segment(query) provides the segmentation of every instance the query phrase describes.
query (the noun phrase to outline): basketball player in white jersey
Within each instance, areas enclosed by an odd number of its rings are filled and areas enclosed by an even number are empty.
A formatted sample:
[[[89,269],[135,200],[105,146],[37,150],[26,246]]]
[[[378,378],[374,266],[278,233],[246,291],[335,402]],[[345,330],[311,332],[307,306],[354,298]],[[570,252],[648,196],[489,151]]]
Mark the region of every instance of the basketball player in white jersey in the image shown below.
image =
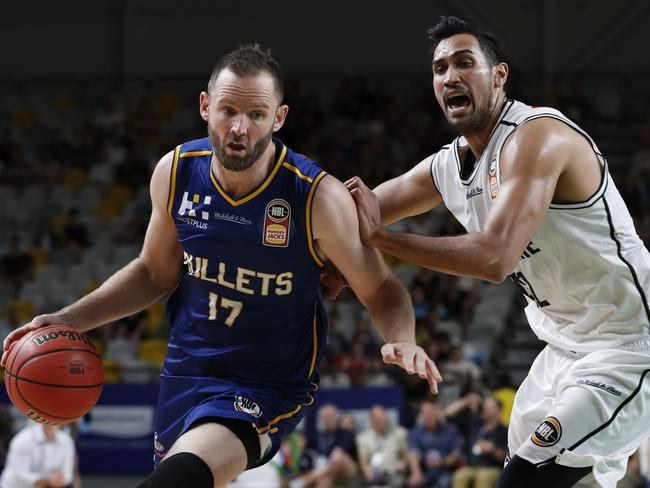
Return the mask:
[[[608,172],[606,162],[591,137],[555,109],[531,107],[507,98],[504,88],[509,70],[495,38],[454,17],[444,17],[430,31],[434,94],[449,123],[461,134],[458,138],[402,175],[370,191],[358,177],[346,182],[357,204],[363,241],[399,258],[438,271],[499,282],[511,275],[527,297],[526,315],[534,332],[548,344],[536,359],[515,400],[509,431],[509,461],[498,483],[499,488],[593,486],[614,487],[625,471],[627,459],[650,433],[650,316],[647,299],[650,288],[650,257],[636,233],[628,211]],[[443,202],[468,231],[464,236],[434,237],[386,231],[385,226],[400,219],[427,211]]]

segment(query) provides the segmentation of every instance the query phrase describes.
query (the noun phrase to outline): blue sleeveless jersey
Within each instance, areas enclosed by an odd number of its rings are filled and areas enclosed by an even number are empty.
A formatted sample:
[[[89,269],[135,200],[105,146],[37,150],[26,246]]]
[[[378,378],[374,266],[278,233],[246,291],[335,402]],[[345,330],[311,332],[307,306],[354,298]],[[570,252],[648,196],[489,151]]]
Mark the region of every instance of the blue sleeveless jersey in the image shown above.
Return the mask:
[[[163,376],[207,376],[252,387],[270,388],[288,393],[312,391],[317,383],[316,369],[326,346],[327,322],[319,284],[320,271],[323,264],[315,252],[311,227],[311,210],[315,189],[326,173],[317,164],[285,147],[280,141],[274,139],[276,159],[272,172],[254,192],[235,200],[222,189],[211,170],[212,148],[208,138],[183,143],[175,149],[172,168],[168,211],[175,222],[184,255],[184,270],[178,287],[168,300],[167,311],[172,330],[168,354],[163,370]]]

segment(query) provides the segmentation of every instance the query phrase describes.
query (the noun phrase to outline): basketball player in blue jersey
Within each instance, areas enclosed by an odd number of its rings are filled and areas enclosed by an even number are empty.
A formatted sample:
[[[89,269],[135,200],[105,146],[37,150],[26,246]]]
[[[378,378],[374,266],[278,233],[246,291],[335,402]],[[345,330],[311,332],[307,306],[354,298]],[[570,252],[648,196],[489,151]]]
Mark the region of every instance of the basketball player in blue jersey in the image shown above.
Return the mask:
[[[140,256],[107,280],[99,289],[53,315],[41,315],[9,336],[4,345],[5,352],[27,331],[50,324],[66,324],[85,331],[139,311],[169,294],[167,310],[172,329],[168,352],[163,368],[154,439],[156,469],[139,487],[164,488],[210,488],[226,484],[244,470],[267,462],[277,451],[281,441],[298,423],[318,386],[317,368],[325,347],[327,323],[319,282],[325,259],[337,265],[366,309],[386,343],[382,348],[383,359],[427,380],[433,392],[441,378],[433,362],[414,342],[414,319],[408,293],[385,266],[378,251],[361,243],[355,203],[344,185],[307,158],[294,152],[272,136],[283,126],[289,108],[282,103],[284,86],[281,69],[270,53],[253,44],[232,52],[219,61],[210,79],[207,91],[200,94],[200,115],[207,123],[209,137],[184,143],[161,159],[151,178],[152,214]]]
[[[346,182],[358,206],[362,240],[390,254],[437,271],[500,282],[510,275],[520,287],[528,302],[525,312],[532,329],[547,345],[537,358],[517,393],[511,416],[508,440],[510,459],[499,480],[498,488],[593,486],[613,488],[624,473],[628,458],[650,434],[650,309],[647,298],[650,287],[650,255],[635,232],[633,221],[611,177],[605,159],[589,135],[560,112],[549,107],[532,107],[508,98],[504,92],[509,70],[495,38],[455,17],[445,17],[431,30],[433,87],[438,102],[451,126],[460,133],[459,137],[400,176],[380,185],[372,193],[358,177]],[[443,202],[467,230],[466,235],[445,237],[422,236],[387,231],[384,226],[404,217],[423,213]]]

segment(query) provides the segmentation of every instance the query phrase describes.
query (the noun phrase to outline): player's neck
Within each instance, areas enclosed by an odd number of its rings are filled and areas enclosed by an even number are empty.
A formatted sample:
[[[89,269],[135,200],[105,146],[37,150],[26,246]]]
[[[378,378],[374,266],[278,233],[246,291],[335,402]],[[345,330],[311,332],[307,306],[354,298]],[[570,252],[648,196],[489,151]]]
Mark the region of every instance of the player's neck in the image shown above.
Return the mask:
[[[502,90],[497,97],[496,103],[494,104],[487,122],[482,128],[475,132],[464,134],[463,135],[467,141],[470,148],[476,159],[479,160],[488,143],[493,130],[495,126],[498,122],[505,103],[507,99],[505,94]]]
[[[212,162],[212,170],[221,188],[232,198],[241,198],[251,193],[261,185],[273,168],[275,161],[275,144],[271,141],[259,159],[248,168],[242,171],[233,171],[226,168],[216,160],[214,156]]]

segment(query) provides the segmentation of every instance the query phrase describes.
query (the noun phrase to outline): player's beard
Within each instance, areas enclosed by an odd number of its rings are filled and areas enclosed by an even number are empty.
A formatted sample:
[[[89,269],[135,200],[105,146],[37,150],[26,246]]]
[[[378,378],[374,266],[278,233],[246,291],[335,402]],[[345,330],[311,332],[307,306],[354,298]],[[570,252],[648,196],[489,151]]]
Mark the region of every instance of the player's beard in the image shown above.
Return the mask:
[[[267,135],[255,143],[252,148],[249,148],[245,137],[235,138],[228,140],[223,140],[214,134],[208,133],[217,159],[222,166],[227,169],[233,171],[240,172],[245,170],[254,164],[262,155],[268,146],[272,137],[273,129]],[[236,143],[246,146],[246,152],[244,156],[227,155],[226,148],[228,143]]]
[[[495,102],[494,100],[490,99],[489,102],[479,107],[474,106],[475,112],[460,120],[453,121],[445,114],[446,119],[449,125],[462,134],[470,134],[479,132],[489,123]]]

